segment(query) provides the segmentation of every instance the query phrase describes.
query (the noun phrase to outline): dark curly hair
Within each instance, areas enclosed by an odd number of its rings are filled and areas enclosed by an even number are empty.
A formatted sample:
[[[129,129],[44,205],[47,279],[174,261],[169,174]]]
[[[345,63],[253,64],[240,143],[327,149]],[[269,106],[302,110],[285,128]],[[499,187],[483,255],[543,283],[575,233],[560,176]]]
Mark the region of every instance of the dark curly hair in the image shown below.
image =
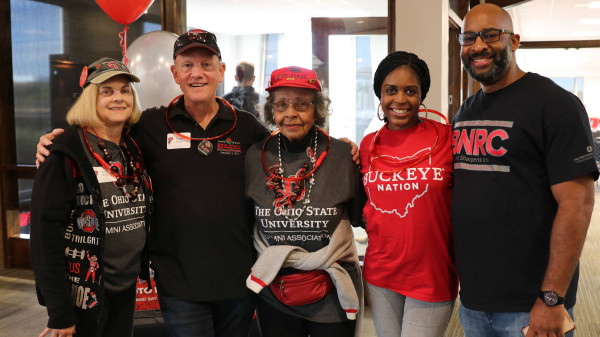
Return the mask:
[[[430,87],[430,73],[427,64],[415,54],[403,51],[397,51],[389,54],[380,62],[374,76],[374,82],[373,86],[376,96],[381,100],[381,87],[386,76],[391,72],[397,68],[405,65],[411,68],[415,73],[419,81],[421,94],[421,102],[424,101]]]

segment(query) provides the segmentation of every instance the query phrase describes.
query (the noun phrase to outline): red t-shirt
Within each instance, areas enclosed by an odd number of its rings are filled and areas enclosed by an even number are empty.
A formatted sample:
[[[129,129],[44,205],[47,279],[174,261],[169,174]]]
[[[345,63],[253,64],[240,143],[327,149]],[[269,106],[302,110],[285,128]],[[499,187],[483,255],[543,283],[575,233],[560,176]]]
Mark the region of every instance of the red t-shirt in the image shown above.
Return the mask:
[[[371,133],[362,140],[360,148],[363,182],[368,199],[364,209],[369,240],[363,270],[366,281],[373,285],[389,289],[411,298],[430,302],[451,300],[457,298],[458,284],[454,260],[453,239],[450,218],[450,207],[453,179],[453,164],[450,127],[440,123],[423,122],[407,130],[391,131],[386,128],[377,137],[376,150],[369,164],[369,148],[376,133]],[[404,166],[391,164],[381,159],[400,160],[421,156],[434,146],[437,138],[445,142],[439,150],[419,163],[400,172],[383,172],[375,170],[395,170]]]

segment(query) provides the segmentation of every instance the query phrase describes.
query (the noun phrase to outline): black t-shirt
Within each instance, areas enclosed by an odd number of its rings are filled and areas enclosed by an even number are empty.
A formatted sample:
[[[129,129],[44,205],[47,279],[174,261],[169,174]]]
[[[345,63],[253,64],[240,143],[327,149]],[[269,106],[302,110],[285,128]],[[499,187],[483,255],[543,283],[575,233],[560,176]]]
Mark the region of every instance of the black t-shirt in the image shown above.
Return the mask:
[[[124,291],[136,282],[140,271],[140,257],[146,241],[146,224],[145,220],[146,208],[146,196],[141,187],[137,191],[138,198],[134,201],[129,199],[115,183],[116,178],[109,174],[94,158],[90,152],[85,152],[93,168],[100,186],[104,215],[104,260],[105,289],[112,292]],[[110,164],[120,168],[120,173],[124,174],[125,159],[123,158],[122,143],[118,145],[110,141],[104,140],[107,145],[107,151],[112,157]],[[87,136],[89,143],[93,150],[102,157],[102,150],[98,147],[99,140],[94,134],[88,131]],[[135,189],[131,180],[127,180],[125,188],[128,193]],[[83,132],[80,128],[80,137],[84,145]],[[126,150],[136,152],[136,148]]]
[[[247,149],[254,143],[263,139],[268,134],[266,129],[254,116],[240,110],[235,113],[219,100],[219,111],[205,130],[186,112],[183,98],[172,105],[169,111],[169,122],[176,132],[194,138],[204,138],[222,135],[232,128],[237,115],[236,127],[229,133],[214,140],[198,149],[200,141],[189,141],[176,135],[165,121],[165,107],[144,111],[140,120],[131,131],[141,149],[147,169],[153,181],[155,204],[155,223],[150,234],[151,259],[156,272],[157,286],[169,294],[188,301],[209,301],[244,297],[248,291],[244,283],[254,261],[255,254],[251,241],[251,227],[244,198],[244,160]],[[200,151],[211,152],[204,156]]]
[[[529,311],[537,298],[547,266],[552,226],[558,207],[550,188],[550,186],[592,173],[596,180],[598,175],[587,114],[578,98],[559,87],[550,80],[533,73],[528,73],[520,79],[503,89],[487,94],[481,90],[463,103],[453,122],[454,186],[452,206],[452,220],[454,231],[457,269],[461,285],[461,302],[469,309],[485,311],[510,312]],[[574,306],[578,275],[576,270],[564,304],[568,308]]]

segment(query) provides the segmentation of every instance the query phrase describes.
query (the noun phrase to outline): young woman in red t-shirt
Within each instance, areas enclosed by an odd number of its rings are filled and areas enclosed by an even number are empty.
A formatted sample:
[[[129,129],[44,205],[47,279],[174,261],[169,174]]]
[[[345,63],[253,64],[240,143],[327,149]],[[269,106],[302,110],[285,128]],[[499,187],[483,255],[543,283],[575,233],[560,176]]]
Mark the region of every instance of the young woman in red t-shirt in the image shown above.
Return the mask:
[[[374,324],[378,336],[443,336],[449,321],[457,294],[458,284],[454,261],[452,230],[450,220],[450,208],[453,168],[449,125],[426,119],[434,113],[426,110],[424,118],[419,116],[419,111],[430,85],[430,75],[426,63],[413,54],[399,51],[390,54],[380,62],[374,77],[374,90],[381,103],[380,108],[385,125],[378,131],[367,135],[361,143],[360,152],[364,185],[368,200],[364,208],[369,242],[364,262],[364,272]]]

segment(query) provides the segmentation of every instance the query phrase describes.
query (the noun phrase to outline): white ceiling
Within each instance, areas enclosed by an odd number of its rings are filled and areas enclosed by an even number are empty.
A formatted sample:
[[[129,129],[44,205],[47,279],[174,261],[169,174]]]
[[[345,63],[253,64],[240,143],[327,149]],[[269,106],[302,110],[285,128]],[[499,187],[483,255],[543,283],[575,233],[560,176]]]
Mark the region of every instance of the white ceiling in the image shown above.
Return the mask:
[[[511,15],[516,32],[520,32],[522,41],[545,41],[568,40],[579,40],[600,39],[600,1],[580,0],[533,0],[507,9]]]
[[[515,31],[521,35],[521,41],[555,41],[578,40],[593,40],[600,39],[600,1],[580,0],[534,0],[513,7],[508,10],[513,20]],[[600,76],[600,48],[582,48],[580,49],[522,49],[517,52],[517,59],[520,67],[527,71],[537,72],[546,76],[555,77]]]
[[[239,35],[241,30],[246,34],[258,34],[284,32],[310,28],[310,17],[350,17],[387,16],[387,0],[218,0],[187,0],[188,25],[206,29],[217,33]],[[547,41],[600,39],[600,1],[582,0],[532,0],[508,9],[513,19],[515,29],[521,36],[522,41]],[[581,49],[577,51],[554,49],[544,51],[523,49],[517,52],[519,63],[524,70],[535,71],[550,76],[592,74],[600,74],[600,49]]]
[[[387,17],[387,0],[217,0],[187,0],[187,20],[188,26],[193,26],[223,34],[232,34],[239,35],[242,27],[244,34],[258,34],[286,32],[296,30],[300,27],[310,27],[310,17]],[[210,15],[204,13],[215,13]]]

